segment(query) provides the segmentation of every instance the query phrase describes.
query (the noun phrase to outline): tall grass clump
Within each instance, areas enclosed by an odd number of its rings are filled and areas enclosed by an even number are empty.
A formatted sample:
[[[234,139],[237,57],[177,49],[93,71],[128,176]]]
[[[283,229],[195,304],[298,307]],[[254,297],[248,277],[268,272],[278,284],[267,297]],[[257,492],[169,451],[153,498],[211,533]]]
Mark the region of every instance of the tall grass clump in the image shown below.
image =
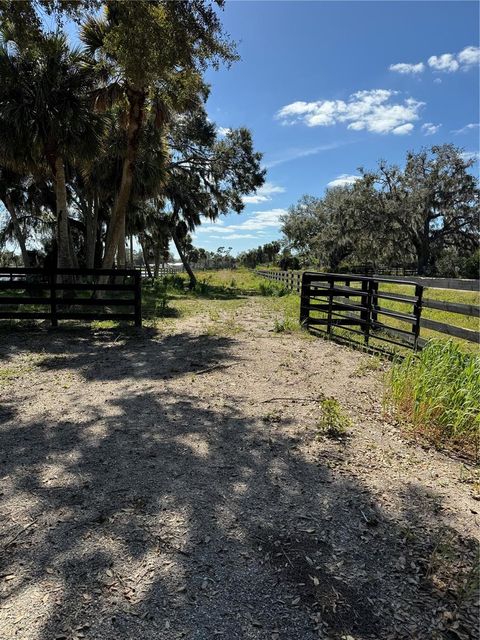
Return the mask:
[[[399,417],[411,425],[415,433],[441,446],[452,446],[474,456],[478,451],[480,428],[480,356],[464,352],[456,343],[449,341],[431,340],[420,354],[410,354],[401,362],[394,365],[390,375],[388,397]]]

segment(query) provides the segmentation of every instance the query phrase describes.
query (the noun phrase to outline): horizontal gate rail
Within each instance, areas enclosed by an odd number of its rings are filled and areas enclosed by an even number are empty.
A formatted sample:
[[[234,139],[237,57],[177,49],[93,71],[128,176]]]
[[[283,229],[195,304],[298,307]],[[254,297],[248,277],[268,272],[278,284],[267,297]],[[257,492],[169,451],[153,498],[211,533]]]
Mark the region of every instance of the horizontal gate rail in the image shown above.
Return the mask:
[[[136,326],[141,326],[141,274],[139,270],[125,269],[55,269],[0,267],[0,319],[19,320],[50,320],[52,326],[57,326],[59,320],[116,320],[133,321]],[[97,296],[97,292],[109,292],[107,297]],[[109,311],[109,307],[114,307],[115,311]]]

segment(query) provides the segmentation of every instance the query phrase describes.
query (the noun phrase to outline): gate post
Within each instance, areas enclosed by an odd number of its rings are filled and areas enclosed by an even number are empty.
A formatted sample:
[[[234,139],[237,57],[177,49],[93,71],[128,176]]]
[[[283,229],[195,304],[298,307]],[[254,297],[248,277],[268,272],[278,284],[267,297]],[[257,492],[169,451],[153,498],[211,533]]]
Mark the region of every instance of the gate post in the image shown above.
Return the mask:
[[[57,327],[58,325],[57,311],[56,298],[56,292],[57,272],[55,266],[50,272],[49,276],[50,284],[50,303],[51,325],[53,327]]]
[[[361,303],[363,308],[360,314],[361,319],[364,323],[361,328],[364,334],[364,341],[366,345],[368,345],[369,339],[370,326],[371,318],[371,286],[373,282],[373,279],[368,279],[362,280],[362,284],[361,288],[362,292],[367,294],[366,296],[362,296]]]
[[[134,271],[134,299],[135,321],[135,327],[142,327],[141,299],[141,277],[139,271]]]
[[[420,331],[420,326],[422,306],[423,289],[423,285],[416,284],[415,289],[415,295],[417,299],[414,305],[414,310],[415,322],[412,326],[412,331],[414,335],[414,339],[413,348],[416,352],[418,347],[418,342]]]
[[[306,272],[302,274],[301,288],[300,311],[300,323],[302,327],[307,328],[309,327],[309,314],[310,292],[310,287],[309,285],[310,281]]]

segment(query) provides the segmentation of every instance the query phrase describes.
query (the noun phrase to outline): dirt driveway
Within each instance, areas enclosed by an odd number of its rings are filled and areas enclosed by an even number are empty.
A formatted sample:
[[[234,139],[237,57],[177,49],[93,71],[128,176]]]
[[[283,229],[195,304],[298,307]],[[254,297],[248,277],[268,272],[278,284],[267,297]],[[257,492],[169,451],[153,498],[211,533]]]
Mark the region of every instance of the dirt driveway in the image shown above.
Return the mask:
[[[475,636],[474,557],[480,507],[467,465],[403,440],[399,428],[382,415],[382,372],[370,357],[323,340],[266,331],[254,299],[238,315],[236,332],[213,335],[202,317],[177,322],[170,334],[69,331],[11,334],[0,346],[0,637],[30,640],[85,639],[307,640],[314,639],[467,639]],[[354,423],[347,438],[318,437],[319,398],[335,396]]]

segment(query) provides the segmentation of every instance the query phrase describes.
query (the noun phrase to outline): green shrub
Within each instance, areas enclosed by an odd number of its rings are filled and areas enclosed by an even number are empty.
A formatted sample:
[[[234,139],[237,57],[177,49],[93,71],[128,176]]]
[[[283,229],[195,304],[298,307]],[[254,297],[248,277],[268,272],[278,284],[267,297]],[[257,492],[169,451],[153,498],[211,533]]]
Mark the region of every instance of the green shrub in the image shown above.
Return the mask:
[[[451,444],[459,446],[467,452],[474,452],[478,445],[480,422],[480,356],[462,351],[457,344],[451,341],[431,340],[419,355],[412,353],[401,362],[394,365],[391,371],[387,396],[400,418],[408,422],[416,432],[439,445]]]
[[[284,286],[279,284],[275,282],[269,281],[268,280],[264,282],[263,281],[259,283],[259,291],[262,296],[266,296],[281,297],[287,294],[288,290]]]
[[[205,295],[208,294],[211,288],[209,281],[205,279],[201,281],[197,281],[196,285],[195,286],[195,291],[201,295]]]
[[[478,248],[472,255],[464,259],[461,266],[461,273],[462,277],[476,279],[480,278],[480,251]]]
[[[184,291],[185,287],[185,283],[186,284],[185,280],[181,275],[177,274],[169,274],[162,277],[161,281],[164,287],[167,288]]]

